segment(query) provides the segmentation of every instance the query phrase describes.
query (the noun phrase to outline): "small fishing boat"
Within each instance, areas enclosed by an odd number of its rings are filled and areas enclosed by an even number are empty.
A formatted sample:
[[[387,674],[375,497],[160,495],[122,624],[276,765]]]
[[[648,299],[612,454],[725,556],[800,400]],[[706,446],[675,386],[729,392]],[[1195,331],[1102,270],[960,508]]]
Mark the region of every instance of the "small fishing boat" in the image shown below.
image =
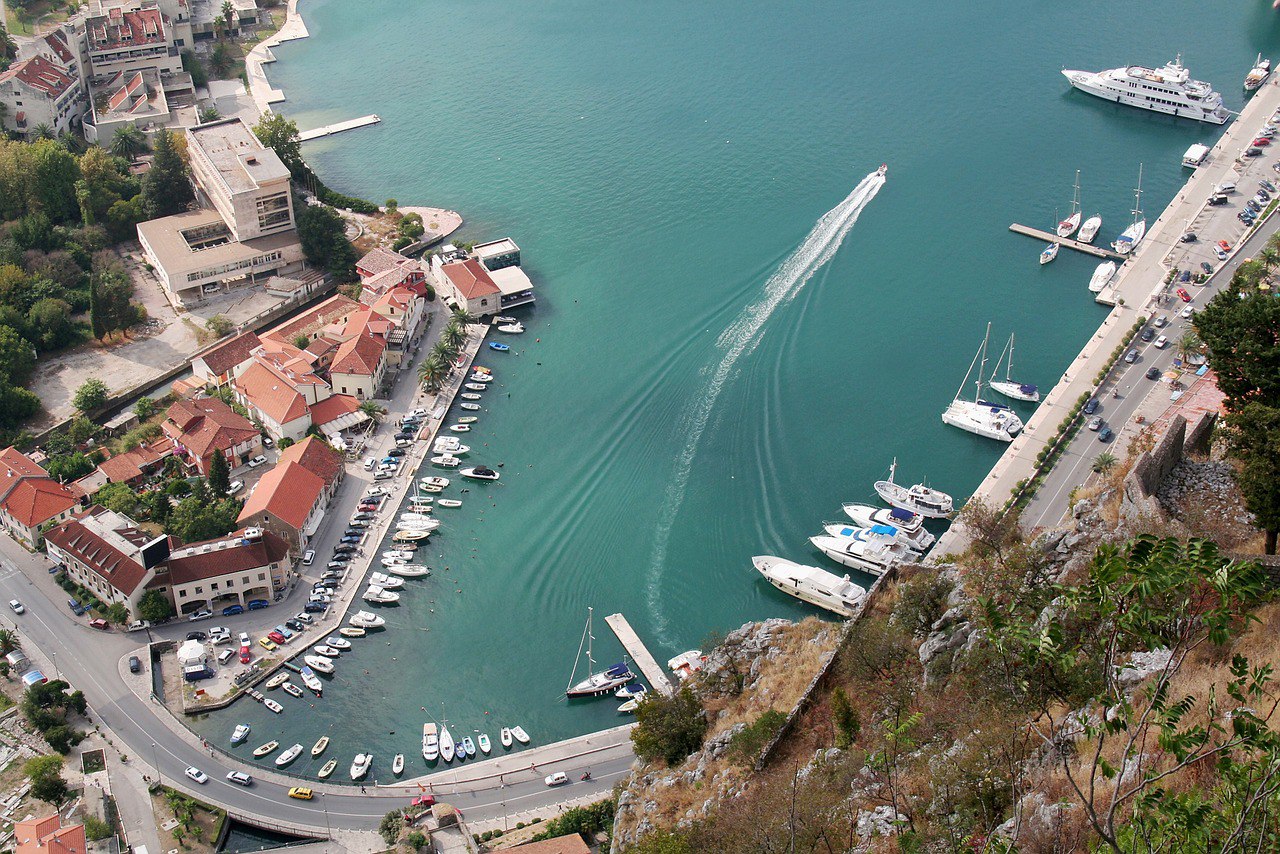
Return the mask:
[[[492,382],[495,378],[490,371],[479,372],[474,368],[472,375],[468,378],[470,382],[476,383],[482,385]]]
[[[327,736],[323,736],[317,740],[311,749],[311,757],[317,757],[323,753],[327,748],[330,742],[330,738]]]
[[[440,755],[438,728],[435,723],[428,722],[423,724],[422,753],[424,760],[431,762],[437,760]]]
[[[372,762],[372,754],[358,753],[354,759],[352,764],[349,769],[350,777],[353,781],[362,779],[367,774]]]
[[[441,758],[446,762],[452,762],[455,756],[455,742],[446,724],[442,729],[439,738],[439,750]]]
[[[479,733],[477,739],[479,748],[481,752],[487,755],[491,752],[491,742],[489,736],[484,733]]]
[[[459,466],[461,461],[458,457],[447,455],[436,456],[431,458],[431,462],[434,466],[449,468],[455,468]]]
[[[283,672],[272,676],[265,684],[265,688],[269,690],[279,687],[290,678],[287,672]]]
[[[349,626],[339,628],[339,634],[346,638],[362,638],[366,636],[366,631],[364,628],[355,626]]]
[[[639,699],[634,699],[634,698],[625,702],[618,707],[618,711],[621,713],[634,713],[639,705]]]
[[[511,349],[509,345],[499,342],[489,342],[488,347],[493,350],[499,352],[506,352]]]
[[[324,644],[313,646],[313,651],[326,657],[333,658],[340,657],[341,653],[339,650],[331,646]]]
[[[459,433],[464,432],[469,432],[472,427],[468,424],[454,424],[449,427],[450,431]]]
[[[362,595],[363,601],[381,605],[398,603],[400,598],[399,594],[394,592],[388,591],[377,585],[371,584]]]
[[[878,495],[891,505],[928,518],[943,518],[951,515],[954,509],[953,499],[950,495],[919,483],[908,488],[895,482],[896,457],[891,465],[888,480],[874,482],[874,488]]]
[[[245,741],[251,730],[251,725],[247,724],[240,724],[235,727],[229,743],[233,745],[237,745]]]
[[[482,408],[479,404],[470,402],[465,402],[459,405],[461,409],[469,411],[478,411]],[[467,420],[459,419],[461,423],[473,423],[478,420],[475,416],[466,416]]]
[[[483,399],[483,395],[472,392],[463,392],[460,396],[463,400],[470,401],[478,401]]]
[[[272,740],[254,749],[253,753],[254,757],[259,758],[265,756],[273,751],[279,746],[279,742],[276,740]]]
[[[476,480],[493,481],[497,481],[500,477],[499,473],[492,469],[485,466],[476,466],[474,467],[460,469],[459,474],[463,477]]]
[[[473,373],[485,375],[492,375],[493,373],[492,369],[481,365],[472,365],[471,370]]]
[[[480,392],[485,390],[486,386],[481,383],[470,382],[464,384],[464,388],[472,392]],[[481,399],[481,395],[475,395],[472,399],[478,400]]]
[[[275,714],[279,714],[283,712],[283,706],[274,700],[266,698],[262,701],[264,706]]]
[[[462,506],[462,501],[454,499],[442,499],[437,502],[437,506],[447,508],[454,508]]]
[[[516,726],[511,728],[511,732],[516,741],[522,744],[528,744],[530,740],[529,736],[521,726]]]
[[[335,668],[330,660],[321,656],[307,655],[303,659],[308,667],[317,672],[328,675],[333,673]],[[306,674],[305,669],[301,675],[305,678]]]
[[[476,748],[471,736],[465,736],[461,741],[462,752],[464,752],[468,758],[476,756]]]
[[[397,530],[393,538],[396,542],[403,541],[409,541],[426,539],[432,532],[424,530],[403,530]]]
[[[519,323],[518,319],[508,316],[494,316],[494,322],[498,324],[515,324]]]
[[[384,551],[381,558],[385,565],[394,565],[412,559],[414,553],[410,551],[401,549]]]
[[[372,583],[385,589],[398,589],[404,587],[404,581],[402,578],[390,576],[384,573],[378,572],[373,572],[370,577]]]
[[[287,765],[296,759],[301,754],[303,747],[300,743],[295,743],[281,754],[275,761],[276,767],[282,767]]]
[[[498,325],[498,331],[509,334],[522,334],[525,330],[520,322]]]
[[[389,574],[406,578],[425,577],[430,575],[430,569],[426,566],[414,564],[405,564],[387,568]]]
[[[504,749],[510,749],[513,745],[514,741],[511,729],[507,727],[502,727],[500,733],[500,743]]]
[[[1040,255],[1039,262],[1042,265],[1052,262],[1057,256],[1060,248],[1059,244],[1055,242],[1050,244],[1044,249]]]
[[[348,640],[338,637],[331,636],[326,638],[326,644],[336,649],[343,651],[350,650],[352,645]]]
[[[318,773],[318,777],[321,779],[327,779],[332,774],[336,767],[338,759],[334,758],[327,761],[322,767]]]
[[[291,682],[286,682],[282,687],[284,691],[295,698],[299,698],[303,696],[303,691],[296,685]]]
[[[419,482],[421,487],[445,488],[449,486],[450,482],[448,478],[437,476],[425,477]]]
[[[458,418],[458,423],[463,423],[472,424],[478,422],[478,417],[474,416],[466,416]],[[463,409],[469,409],[473,405],[467,405],[463,404]],[[475,408],[480,409],[477,405]]]
[[[385,619],[379,615],[369,612],[361,610],[349,619],[349,623],[353,626],[368,630],[368,628],[381,627],[385,625]]]
[[[309,664],[301,669],[300,676],[307,688],[314,692],[317,696],[321,696],[323,692],[323,684],[316,675],[313,668]],[[332,666],[330,665],[330,672],[332,672]],[[322,659],[327,664],[327,660]],[[325,672],[323,669],[319,672]]]
[[[392,771],[394,775],[398,777],[402,775],[404,768],[404,755],[397,753],[393,760]]]

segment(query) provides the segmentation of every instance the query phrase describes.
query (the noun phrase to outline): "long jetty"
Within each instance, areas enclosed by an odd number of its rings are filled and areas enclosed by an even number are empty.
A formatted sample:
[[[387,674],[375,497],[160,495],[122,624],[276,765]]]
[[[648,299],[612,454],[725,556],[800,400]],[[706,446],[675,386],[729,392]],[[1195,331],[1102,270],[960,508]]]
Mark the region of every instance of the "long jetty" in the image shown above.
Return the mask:
[[[605,620],[653,688],[665,696],[671,696],[674,692],[674,686],[621,612],[606,616]]]
[[[1015,223],[1009,226],[1010,231],[1040,240],[1059,244],[1068,248],[1101,258],[1113,260],[1123,260],[1123,256],[1110,250],[1070,238],[1063,238],[1055,233]]]
[[[365,116],[305,131],[301,131],[298,135],[299,140],[303,142],[378,123],[382,120],[376,113]]]

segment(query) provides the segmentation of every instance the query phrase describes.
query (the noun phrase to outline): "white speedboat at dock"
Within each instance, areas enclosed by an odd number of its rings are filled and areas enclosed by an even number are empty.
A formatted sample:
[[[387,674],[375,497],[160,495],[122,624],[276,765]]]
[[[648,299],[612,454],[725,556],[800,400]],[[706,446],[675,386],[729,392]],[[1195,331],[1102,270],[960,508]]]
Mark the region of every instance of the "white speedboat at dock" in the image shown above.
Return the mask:
[[[398,603],[400,598],[400,594],[389,591],[375,584],[371,584],[362,595],[362,599],[373,604],[391,604]]]
[[[403,578],[390,576],[384,573],[378,572],[373,572],[370,577],[370,581],[374,584],[385,589],[390,590],[398,589],[403,587],[405,582]]]
[[[422,754],[425,761],[431,762],[437,760],[440,755],[438,728],[435,723],[429,722],[423,724],[422,747]]]
[[[755,556],[752,560],[755,567],[773,586],[787,594],[847,618],[853,615],[857,607],[866,596],[866,590],[851,581],[847,575],[842,578],[816,567],[801,565],[779,557],[769,556]]]
[[[316,675],[313,669],[309,666],[304,666],[299,675],[305,686],[317,696],[322,696],[323,692],[323,684]]]
[[[909,488],[896,483],[894,479],[896,472],[896,457],[891,465],[888,480],[874,482],[874,487],[878,495],[885,501],[893,506],[915,513],[927,518],[944,518],[950,516],[954,510],[953,498],[948,494],[921,484],[914,485]]]
[[[440,476],[431,476],[420,480],[420,486],[425,489],[440,489],[447,488],[450,483],[450,479]]]
[[[364,778],[368,772],[372,762],[372,754],[361,753],[356,755],[349,770],[350,778],[354,781]]]
[[[229,743],[233,745],[237,745],[245,741],[251,730],[251,725],[247,724],[240,724],[235,727]]]
[[[352,616],[349,620],[350,625],[363,629],[385,627],[385,617],[363,610]]]
[[[527,745],[530,741],[530,737],[521,726],[518,725],[511,728],[511,732],[516,741],[522,744]]]
[[[893,566],[911,557],[911,552],[904,543],[897,539],[897,530],[889,526],[878,525],[870,528],[848,528],[853,532],[847,536],[817,536],[809,538],[810,542],[828,557],[845,566],[863,571],[873,575],[881,575]]]
[[[350,641],[340,637],[329,636],[325,639],[325,643],[329,646],[342,651],[346,651],[352,648]]]
[[[327,675],[333,675],[335,668],[333,664],[329,659],[324,657],[315,655],[306,655],[303,659],[306,665],[315,671]]]
[[[1095,214],[1084,221],[1075,239],[1082,243],[1090,244],[1094,240],[1102,225],[1102,218],[1100,214]]]
[[[446,468],[456,468],[461,464],[461,460],[457,457],[449,455],[433,456],[430,461],[435,466]]]
[[[1105,261],[1096,268],[1091,278],[1088,286],[1088,290],[1093,293],[1100,293],[1113,278],[1118,268],[1114,261]]]

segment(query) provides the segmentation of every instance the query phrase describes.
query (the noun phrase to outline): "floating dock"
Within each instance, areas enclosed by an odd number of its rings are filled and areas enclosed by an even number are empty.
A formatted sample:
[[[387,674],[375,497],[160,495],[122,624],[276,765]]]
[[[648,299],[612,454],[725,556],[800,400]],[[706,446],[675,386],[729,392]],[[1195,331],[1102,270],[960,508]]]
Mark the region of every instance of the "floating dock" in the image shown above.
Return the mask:
[[[632,659],[653,688],[664,696],[671,696],[674,692],[673,686],[666,674],[659,666],[624,616],[620,612],[606,616],[605,620]]]
[[[376,114],[371,114],[359,118],[300,132],[298,136],[300,141],[307,141],[362,127],[379,123],[382,119]]]
[[[1089,244],[1070,238],[1062,238],[1055,233],[1022,225],[1014,222],[1009,227],[1010,231],[1028,236],[1042,241],[1056,243],[1064,247],[1105,259],[1122,261],[1126,258],[1108,249]]]

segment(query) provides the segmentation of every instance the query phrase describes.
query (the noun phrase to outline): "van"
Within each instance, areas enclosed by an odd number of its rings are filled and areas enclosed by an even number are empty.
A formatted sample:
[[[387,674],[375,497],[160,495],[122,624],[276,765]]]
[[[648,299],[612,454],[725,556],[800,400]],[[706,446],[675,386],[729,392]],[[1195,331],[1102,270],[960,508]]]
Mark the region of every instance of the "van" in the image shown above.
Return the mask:
[[[364,460],[363,466],[366,471],[372,471],[377,462],[374,457],[369,457]]]
[[[1219,192],[1211,196],[1208,201],[1208,204],[1214,206],[1226,204],[1228,200],[1226,193]]]
[[[217,660],[220,665],[225,665],[237,654],[236,650],[228,648],[221,651],[217,656]]]
[[[1234,192],[1236,189],[1236,183],[1233,181],[1226,181],[1219,184],[1215,187],[1215,193],[1220,194],[1228,194]]]

